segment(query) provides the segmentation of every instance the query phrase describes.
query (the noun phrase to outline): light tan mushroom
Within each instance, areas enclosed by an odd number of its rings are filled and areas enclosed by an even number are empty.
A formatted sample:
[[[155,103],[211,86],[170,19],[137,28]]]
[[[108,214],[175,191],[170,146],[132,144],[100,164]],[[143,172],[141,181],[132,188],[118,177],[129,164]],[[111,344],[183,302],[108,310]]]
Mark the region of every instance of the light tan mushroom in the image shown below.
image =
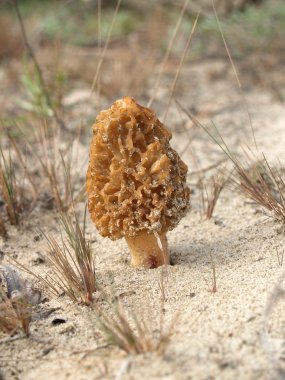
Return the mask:
[[[131,97],[125,97],[115,102],[109,109],[103,111],[99,114],[93,127],[93,136],[90,147],[90,158],[87,176],[87,190],[89,201],[89,211],[94,222],[101,235],[115,240],[124,237],[129,247],[132,258],[131,264],[135,267],[141,267],[152,268],[169,263],[169,256],[166,235],[167,231],[173,229],[185,214],[189,206],[189,189],[186,184],[187,166],[169,144],[172,135],[159,120],[153,111],[138,104]]]

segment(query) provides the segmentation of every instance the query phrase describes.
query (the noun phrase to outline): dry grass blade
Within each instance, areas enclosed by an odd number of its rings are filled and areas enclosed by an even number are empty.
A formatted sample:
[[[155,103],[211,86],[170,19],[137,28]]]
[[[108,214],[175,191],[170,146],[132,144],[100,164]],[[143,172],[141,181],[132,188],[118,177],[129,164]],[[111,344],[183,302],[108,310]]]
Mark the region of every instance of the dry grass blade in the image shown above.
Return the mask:
[[[31,174],[27,168],[26,160],[22,151],[14,138],[8,134],[7,136],[11,145],[13,148],[17,156],[19,162],[21,166],[25,176],[29,182],[30,183],[34,201],[36,200],[38,194],[38,190],[35,182]]]
[[[73,214],[74,222],[72,217],[67,214],[61,214],[60,223],[61,238],[59,243],[52,237],[45,235],[49,246],[47,257],[47,261],[53,270],[54,281],[57,287],[71,298],[74,302],[83,302],[89,305],[93,300],[92,294],[96,291],[95,272],[95,264],[91,246],[91,242],[86,239],[85,232],[85,226],[81,227],[77,216],[74,210]]]
[[[6,158],[0,146],[0,192],[4,201],[9,219],[12,224],[17,225],[19,224],[19,217],[22,210],[23,202],[23,195],[21,190],[16,179],[15,168],[12,162],[10,152],[8,158]]]
[[[142,316],[134,313],[128,313],[122,303],[118,299],[115,301],[115,305],[108,301],[106,296],[105,298],[112,311],[106,311],[96,303],[95,308],[95,314],[99,328],[103,334],[105,339],[108,344],[116,346],[128,354],[140,354],[148,352],[154,352],[163,353],[169,341],[173,328],[172,323],[169,327],[167,331],[164,331],[162,322],[163,317],[160,318],[160,324],[159,333],[155,336],[150,325],[146,322]],[[163,313],[163,309],[161,309],[161,313]]]
[[[213,257],[212,252],[210,252],[211,261],[212,269],[212,289],[211,287],[210,292],[214,293],[217,292],[217,283],[216,268]]]
[[[278,263],[278,265],[282,267],[283,265],[284,254],[284,250],[280,253],[276,247],[276,252]]]
[[[187,6],[188,6],[189,0],[185,0],[178,19],[170,39],[165,55],[160,67],[158,75],[154,84],[152,94],[150,99],[147,105],[148,108],[150,108],[155,98],[161,82],[162,75],[164,71],[171,51],[178,31],[182,22],[185,11]]]
[[[195,30],[198,22],[199,16],[200,14],[198,13],[195,20],[190,33],[186,42],[186,44],[180,60],[179,65],[176,71],[175,77],[172,84],[171,89],[170,95],[168,101],[165,112],[163,116],[163,121],[165,122],[173,96],[174,96],[177,83],[179,75],[181,70],[188,50]]]
[[[96,85],[99,78],[102,64],[103,64],[104,58],[106,54],[107,48],[108,48],[112,33],[113,29],[118,13],[120,6],[122,0],[117,0],[117,1],[113,16],[108,32],[108,35],[104,46],[102,52],[100,59],[97,66],[95,74],[93,80],[90,93],[90,100]]]
[[[2,301],[0,304],[0,331],[11,336],[18,332],[22,332],[25,336],[29,336],[29,327],[31,320],[31,307],[27,301],[26,297],[20,296],[15,296],[11,298],[13,299],[8,299],[0,289],[0,298]]]
[[[253,139],[255,146],[256,150],[258,150],[257,144],[254,131],[251,114],[250,115],[249,109],[248,102],[247,102],[243,88],[241,84],[237,70],[233,60],[227,43],[224,35],[218,15],[216,9],[215,5],[214,0],[212,0],[212,6],[216,20],[225,48],[231,65],[235,76],[238,87],[240,91],[244,106],[248,117],[251,130]]]
[[[60,173],[59,167],[60,165],[60,157],[58,148],[59,140],[58,136],[55,136],[51,139],[48,138],[49,131],[45,125],[40,131],[37,137],[38,144],[41,148],[40,152],[34,152],[34,153],[40,164],[49,182],[52,194],[53,194],[57,208],[61,211],[66,211],[66,206],[64,200],[67,196],[66,193],[62,199],[61,193],[59,173]]]

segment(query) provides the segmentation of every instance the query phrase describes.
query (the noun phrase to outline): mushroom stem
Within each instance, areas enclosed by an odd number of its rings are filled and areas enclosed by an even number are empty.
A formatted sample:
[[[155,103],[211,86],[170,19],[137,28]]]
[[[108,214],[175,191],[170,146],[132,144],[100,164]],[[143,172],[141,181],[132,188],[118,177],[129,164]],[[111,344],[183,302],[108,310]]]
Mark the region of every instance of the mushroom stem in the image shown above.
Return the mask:
[[[134,267],[151,268],[156,268],[160,266],[169,264],[169,257],[167,239],[165,233],[154,235],[155,234],[140,233],[139,235],[132,237],[125,237],[127,243],[130,250],[132,259],[130,264]]]

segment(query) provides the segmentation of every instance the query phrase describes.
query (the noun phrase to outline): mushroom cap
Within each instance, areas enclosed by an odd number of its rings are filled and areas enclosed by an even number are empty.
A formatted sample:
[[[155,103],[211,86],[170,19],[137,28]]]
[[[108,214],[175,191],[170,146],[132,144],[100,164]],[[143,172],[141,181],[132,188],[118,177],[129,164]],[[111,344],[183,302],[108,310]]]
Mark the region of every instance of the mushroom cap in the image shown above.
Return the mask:
[[[109,237],[113,240],[127,236],[132,237],[144,233],[163,233],[174,228],[185,214],[189,207],[190,191],[186,184],[187,166],[180,158],[176,151],[171,148],[169,144],[172,135],[158,119],[153,111],[138,104],[129,96],[116,101],[109,109],[100,112],[93,127],[93,135],[90,147],[90,156],[86,182],[88,197],[88,206],[91,217],[101,235]]]

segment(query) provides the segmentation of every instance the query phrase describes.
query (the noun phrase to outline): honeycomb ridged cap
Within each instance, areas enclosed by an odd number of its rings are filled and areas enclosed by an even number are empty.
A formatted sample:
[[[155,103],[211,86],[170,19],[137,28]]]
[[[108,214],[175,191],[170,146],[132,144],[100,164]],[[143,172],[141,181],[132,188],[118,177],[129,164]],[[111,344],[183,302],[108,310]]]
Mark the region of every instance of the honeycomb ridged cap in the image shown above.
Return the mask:
[[[115,102],[109,109],[103,111],[99,114],[93,127],[93,136],[91,142],[89,164],[86,181],[89,211],[92,219],[101,235],[109,237],[113,240],[127,236],[135,236],[141,233],[165,232],[174,228],[185,214],[189,206],[190,191],[186,184],[187,166],[180,158],[176,151],[171,148],[169,144],[172,135],[159,120],[153,111],[138,104],[131,97],[125,97]]]

